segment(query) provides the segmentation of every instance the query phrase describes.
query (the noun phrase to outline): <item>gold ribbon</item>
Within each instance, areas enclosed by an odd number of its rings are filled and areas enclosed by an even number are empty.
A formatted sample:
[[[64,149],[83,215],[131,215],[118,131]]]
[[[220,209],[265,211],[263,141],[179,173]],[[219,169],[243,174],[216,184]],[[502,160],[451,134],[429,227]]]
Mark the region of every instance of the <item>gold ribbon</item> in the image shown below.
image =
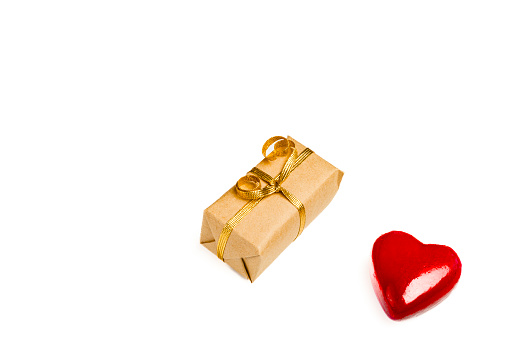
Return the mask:
[[[307,148],[299,155],[296,149],[294,142],[278,135],[267,140],[263,146],[262,151],[263,155],[266,159],[271,161],[279,157],[290,155],[280,172],[275,179],[255,166],[250,172],[255,175],[247,175],[239,179],[236,185],[236,191],[239,197],[250,201],[245,205],[226,223],[221,232],[217,245],[217,254],[218,258],[224,261],[224,252],[229,237],[233,230],[239,223],[260,201],[266,197],[279,192],[283,194],[288,200],[292,204],[297,208],[300,218],[300,224],[298,232],[295,239],[301,234],[305,226],[306,217],[304,205],[292,194],[281,185],[288,178],[292,171],[302,163],[313,151]],[[266,155],[266,151],[274,143],[274,149],[270,154]],[[268,185],[261,189],[261,180],[266,182]]]

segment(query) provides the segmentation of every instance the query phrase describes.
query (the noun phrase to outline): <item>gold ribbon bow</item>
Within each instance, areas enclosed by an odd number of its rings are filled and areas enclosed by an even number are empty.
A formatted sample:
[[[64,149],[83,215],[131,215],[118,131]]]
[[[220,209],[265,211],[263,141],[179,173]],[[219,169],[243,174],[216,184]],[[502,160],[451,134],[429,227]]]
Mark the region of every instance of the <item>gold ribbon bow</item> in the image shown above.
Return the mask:
[[[298,210],[300,218],[300,226],[295,239],[301,234],[305,226],[306,215],[304,205],[292,194],[281,185],[288,178],[292,171],[302,163],[313,151],[307,148],[299,155],[296,149],[294,142],[278,135],[267,140],[263,146],[262,151],[264,157],[270,161],[283,156],[290,154],[280,173],[274,178],[256,167],[249,172],[255,175],[247,175],[239,179],[236,185],[236,191],[239,197],[250,201],[245,205],[226,223],[221,232],[217,245],[217,254],[218,258],[224,261],[224,251],[229,237],[233,230],[239,223],[260,201],[266,197],[279,192],[283,194]],[[274,143],[274,149],[270,154],[266,155],[266,151]],[[261,183],[260,179],[266,182],[268,185],[261,189]]]

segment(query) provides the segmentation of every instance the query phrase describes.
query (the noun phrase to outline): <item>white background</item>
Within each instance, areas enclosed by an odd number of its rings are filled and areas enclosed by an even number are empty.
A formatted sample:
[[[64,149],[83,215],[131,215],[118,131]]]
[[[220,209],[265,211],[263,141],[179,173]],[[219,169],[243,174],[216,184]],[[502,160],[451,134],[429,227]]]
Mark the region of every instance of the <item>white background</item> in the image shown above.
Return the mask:
[[[507,296],[506,243],[508,192],[507,132],[508,95],[508,4],[504,1],[169,1],[3,1],[0,5],[0,338],[277,338],[345,338],[362,337],[399,338],[506,337]],[[339,191],[332,203],[280,257],[252,285],[198,244],[203,211],[261,159],[261,144],[272,135],[291,135],[346,173]],[[464,264],[461,279],[449,297],[430,312],[402,322],[389,321],[378,304],[369,280],[370,251],[377,236],[394,229],[409,232],[423,242],[451,245]]]

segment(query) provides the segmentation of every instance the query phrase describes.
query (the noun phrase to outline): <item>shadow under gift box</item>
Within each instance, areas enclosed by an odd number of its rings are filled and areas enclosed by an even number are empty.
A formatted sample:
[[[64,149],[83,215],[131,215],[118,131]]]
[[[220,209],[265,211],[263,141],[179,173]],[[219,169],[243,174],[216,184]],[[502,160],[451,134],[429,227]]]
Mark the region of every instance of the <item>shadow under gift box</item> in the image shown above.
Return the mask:
[[[298,233],[300,222],[298,210],[279,192],[264,198],[253,210],[248,213],[234,229],[229,238],[224,253],[224,261],[236,271],[253,282],[280,254],[288,246],[294,241]],[[299,199],[304,204],[306,215],[306,221],[305,228],[318,216],[331,201],[337,192],[344,173],[314,153],[313,153],[299,165],[281,185]],[[217,241],[224,225],[249,201],[238,197],[234,186],[204,211],[200,242],[213,253],[217,256]],[[271,161],[264,159],[256,166],[274,178],[280,173],[288,157],[284,156]],[[287,138],[294,142],[299,155],[306,147],[290,137]],[[266,183],[262,181],[264,187]]]

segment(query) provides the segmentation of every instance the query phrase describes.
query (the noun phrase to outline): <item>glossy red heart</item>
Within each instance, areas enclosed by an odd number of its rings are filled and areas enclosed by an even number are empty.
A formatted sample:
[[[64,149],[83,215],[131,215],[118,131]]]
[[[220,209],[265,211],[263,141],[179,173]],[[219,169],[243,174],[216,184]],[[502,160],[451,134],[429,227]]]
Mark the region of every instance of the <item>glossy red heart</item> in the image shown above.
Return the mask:
[[[451,291],[459,279],[461,272],[461,262],[454,250],[447,246],[431,244],[424,244],[409,234],[397,230],[381,235],[374,243],[372,252],[373,274],[373,284],[377,296],[385,312],[391,319],[398,320],[418,314],[437,304]]]

